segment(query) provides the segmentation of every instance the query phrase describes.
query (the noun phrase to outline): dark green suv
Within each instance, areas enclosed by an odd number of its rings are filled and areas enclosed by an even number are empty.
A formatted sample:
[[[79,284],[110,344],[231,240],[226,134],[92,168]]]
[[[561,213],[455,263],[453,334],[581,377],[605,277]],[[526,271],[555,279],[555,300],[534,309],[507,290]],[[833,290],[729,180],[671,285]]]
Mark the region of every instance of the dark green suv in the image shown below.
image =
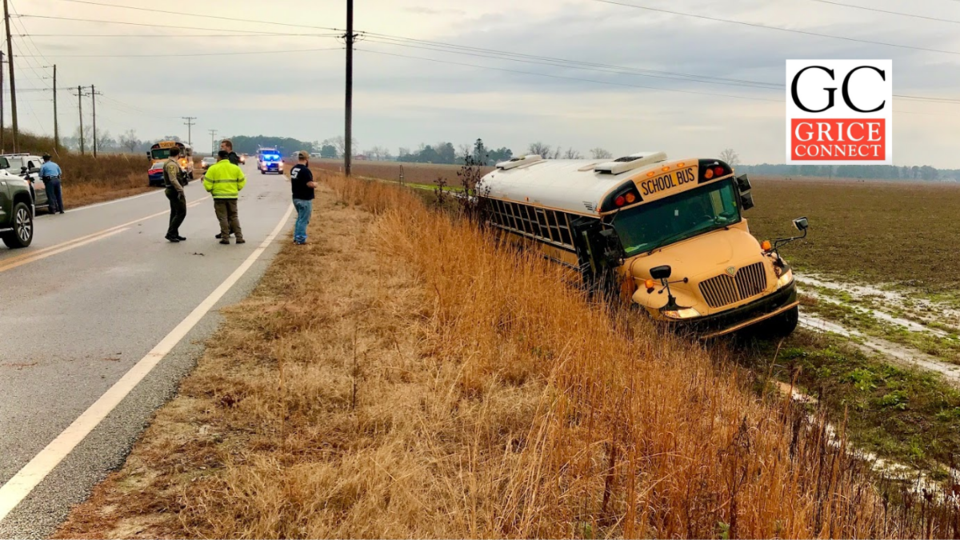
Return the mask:
[[[0,170],[0,238],[9,248],[24,248],[29,246],[33,240],[34,228],[34,205],[28,181],[21,177],[11,174],[6,171]]]

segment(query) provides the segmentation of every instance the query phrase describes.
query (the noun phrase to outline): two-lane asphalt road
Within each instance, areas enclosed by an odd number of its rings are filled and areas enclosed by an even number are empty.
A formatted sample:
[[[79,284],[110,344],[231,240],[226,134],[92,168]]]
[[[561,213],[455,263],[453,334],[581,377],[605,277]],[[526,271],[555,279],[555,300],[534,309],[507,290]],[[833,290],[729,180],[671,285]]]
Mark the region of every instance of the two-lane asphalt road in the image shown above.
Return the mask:
[[[197,180],[187,186],[188,214],[180,233],[189,239],[176,245],[164,239],[169,214],[167,198],[157,192],[55,215],[38,215],[34,244],[23,251],[0,248],[0,537],[41,537],[49,534],[65,517],[71,505],[82,501],[92,486],[119,465],[154,410],[174,392],[179,379],[193,367],[203,341],[218,325],[217,308],[237,301],[249,293],[281,243],[288,240],[291,207],[289,184],[282,176],[262,176],[251,166],[246,167],[248,182],[240,197],[239,212],[246,245],[221,245],[213,237],[219,231],[211,200]]]

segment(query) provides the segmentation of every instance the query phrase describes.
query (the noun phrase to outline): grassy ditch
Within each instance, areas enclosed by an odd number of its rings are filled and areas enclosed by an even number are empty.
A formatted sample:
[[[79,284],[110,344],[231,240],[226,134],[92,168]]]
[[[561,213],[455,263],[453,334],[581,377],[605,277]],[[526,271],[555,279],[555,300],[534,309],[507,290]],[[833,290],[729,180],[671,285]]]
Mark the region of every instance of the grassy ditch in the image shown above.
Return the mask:
[[[351,180],[327,173],[321,193],[308,247],[286,246],[251,297],[225,313],[225,323],[175,399],[163,409],[135,447],[122,470],[108,478],[57,534],[61,537],[398,537],[813,537],[951,536],[959,533],[955,512],[930,504],[910,504],[893,513],[861,464],[828,442],[824,423],[807,423],[807,414],[787,400],[758,400],[742,370],[705,349],[608,309],[561,282],[560,270],[540,258],[499,248],[497,241],[468,222],[429,210],[413,193],[380,183]]]
[[[739,361],[757,373],[769,373],[783,382],[795,381],[800,390],[816,398],[837,425],[845,422],[850,439],[859,447],[881,456],[937,473],[944,465],[957,468],[960,464],[960,392],[932,373],[898,367],[862,353],[844,339],[800,330],[781,343],[762,341],[738,344]]]

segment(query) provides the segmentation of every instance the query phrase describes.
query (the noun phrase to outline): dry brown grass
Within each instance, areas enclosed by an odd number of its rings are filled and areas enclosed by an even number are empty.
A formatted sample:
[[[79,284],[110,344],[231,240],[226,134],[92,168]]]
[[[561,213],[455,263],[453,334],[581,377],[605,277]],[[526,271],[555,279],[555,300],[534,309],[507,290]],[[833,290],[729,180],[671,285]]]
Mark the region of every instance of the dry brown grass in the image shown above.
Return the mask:
[[[856,461],[826,443],[823,425],[809,425],[789,403],[757,400],[744,387],[743,377],[704,349],[608,311],[576,289],[560,285],[558,270],[540,259],[506,250],[470,224],[427,209],[415,196],[381,183],[365,183],[320,173],[337,194],[322,189],[309,247],[286,246],[252,297],[226,312],[226,321],[176,399],[160,411],[124,466],[75,511],[58,537],[460,537],[464,536],[555,537],[865,537],[958,535],[956,516],[918,503],[890,513]]]
[[[352,166],[352,175],[395,181],[399,181],[401,166],[403,170],[404,182],[410,184],[434,185],[441,177],[448,186],[456,186],[460,183],[457,174],[461,169],[461,165],[364,161],[353,161]],[[311,168],[334,172],[342,172],[343,162],[339,160],[311,160]],[[493,167],[482,167],[483,174],[493,171]]]

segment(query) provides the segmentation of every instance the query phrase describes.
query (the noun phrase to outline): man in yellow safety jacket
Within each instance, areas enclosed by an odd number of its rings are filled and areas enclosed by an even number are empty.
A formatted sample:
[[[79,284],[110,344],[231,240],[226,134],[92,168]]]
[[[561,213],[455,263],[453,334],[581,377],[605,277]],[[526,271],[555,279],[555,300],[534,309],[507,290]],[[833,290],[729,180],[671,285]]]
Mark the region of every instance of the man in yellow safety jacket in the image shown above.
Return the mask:
[[[245,187],[246,179],[240,167],[233,164],[228,159],[229,153],[222,150],[218,152],[218,162],[208,168],[204,175],[203,182],[204,187],[213,197],[216,214],[220,225],[220,244],[228,244],[231,233],[235,235],[237,244],[245,243],[238,217],[238,201],[239,191]]]

